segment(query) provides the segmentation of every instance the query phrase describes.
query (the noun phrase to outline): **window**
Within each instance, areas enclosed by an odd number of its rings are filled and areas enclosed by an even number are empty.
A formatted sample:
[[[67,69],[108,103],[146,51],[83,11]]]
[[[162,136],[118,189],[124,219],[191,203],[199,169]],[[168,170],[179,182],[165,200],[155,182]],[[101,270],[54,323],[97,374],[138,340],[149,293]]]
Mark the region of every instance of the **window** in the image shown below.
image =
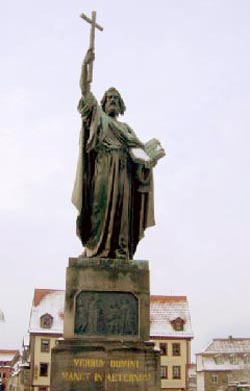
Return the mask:
[[[181,367],[179,366],[173,366],[173,379],[181,379]]]
[[[161,373],[160,371],[161,375],[161,379],[167,379],[168,377],[168,367],[166,366],[162,366],[160,367]]]
[[[48,339],[41,339],[41,352],[46,352],[46,353],[50,351],[50,340]]]
[[[183,331],[184,329],[184,325],[185,321],[181,318],[179,317],[177,318],[172,321],[171,320],[172,327],[175,329],[173,330],[179,331]]]
[[[40,327],[42,328],[46,328],[48,329],[52,327],[53,319],[53,317],[49,314],[45,314],[40,317]]]
[[[216,374],[211,374],[211,381],[213,384],[217,384],[218,382],[218,375]]]
[[[44,377],[48,376],[48,363],[40,363],[40,371],[39,376],[43,376]]]
[[[246,364],[250,364],[250,355],[247,355],[247,353],[244,357],[244,363]]]
[[[220,365],[224,363],[224,359],[223,356],[219,355],[216,355],[214,358],[215,361],[217,365]]]
[[[233,355],[232,354],[229,358],[230,363],[234,365],[238,364],[238,360],[237,356]]]
[[[47,391],[48,390],[47,387],[39,387],[39,391]]]
[[[175,356],[180,356],[181,354],[181,352],[180,343],[173,343],[172,346],[172,355]]]
[[[163,355],[167,355],[167,344],[165,343],[161,343],[159,344],[160,350],[160,354]]]

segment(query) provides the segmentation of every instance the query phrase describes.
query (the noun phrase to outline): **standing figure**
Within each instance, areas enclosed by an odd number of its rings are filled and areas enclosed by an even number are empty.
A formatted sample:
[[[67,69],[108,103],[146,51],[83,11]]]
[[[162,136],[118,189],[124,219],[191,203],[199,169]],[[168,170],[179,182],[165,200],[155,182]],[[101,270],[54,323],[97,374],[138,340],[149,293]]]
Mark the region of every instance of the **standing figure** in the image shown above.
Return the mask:
[[[77,171],[72,201],[79,211],[79,215],[77,219],[77,233],[85,249],[85,256],[116,259],[132,259],[139,241],[143,237],[145,228],[154,225],[152,166],[165,154],[158,141],[154,139],[144,145],[137,137],[133,130],[126,124],[119,121],[118,116],[123,114],[126,108],[120,94],[114,87],[106,91],[100,105],[90,90],[90,79],[88,72],[92,67],[94,59],[94,51],[90,47],[83,61],[80,83],[82,95],[78,107],[82,120],[82,128],[80,136],[80,147]]]

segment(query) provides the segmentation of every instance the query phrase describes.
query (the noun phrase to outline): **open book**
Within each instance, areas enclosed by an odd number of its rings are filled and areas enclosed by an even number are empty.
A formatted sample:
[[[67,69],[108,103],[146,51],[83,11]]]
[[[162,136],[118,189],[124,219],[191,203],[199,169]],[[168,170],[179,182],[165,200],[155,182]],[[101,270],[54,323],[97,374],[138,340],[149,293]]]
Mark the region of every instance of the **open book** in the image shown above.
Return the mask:
[[[154,138],[150,140],[144,145],[144,150],[141,148],[131,148],[130,150],[130,154],[133,161],[143,164],[145,164],[145,166],[151,167],[155,165],[159,159],[160,159],[165,156],[165,151],[158,140]]]

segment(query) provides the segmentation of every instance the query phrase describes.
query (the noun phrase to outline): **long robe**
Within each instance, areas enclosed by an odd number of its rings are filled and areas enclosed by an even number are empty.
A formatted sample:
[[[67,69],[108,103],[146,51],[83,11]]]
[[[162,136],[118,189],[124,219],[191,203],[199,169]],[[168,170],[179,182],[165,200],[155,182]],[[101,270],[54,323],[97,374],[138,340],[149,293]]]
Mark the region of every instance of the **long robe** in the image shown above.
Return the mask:
[[[98,104],[91,91],[86,97],[82,97],[77,107],[82,117],[82,129],[80,135],[80,149],[75,183],[72,198],[73,203],[79,211],[79,215],[77,219],[77,232],[85,249],[86,257],[117,258],[132,259],[139,241],[143,237],[145,228],[154,225],[153,194],[152,170],[146,167],[143,161],[139,162],[132,158],[131,148],[142,148],[141,143],[133,131],[127,124],[119,122],[106,114]]]

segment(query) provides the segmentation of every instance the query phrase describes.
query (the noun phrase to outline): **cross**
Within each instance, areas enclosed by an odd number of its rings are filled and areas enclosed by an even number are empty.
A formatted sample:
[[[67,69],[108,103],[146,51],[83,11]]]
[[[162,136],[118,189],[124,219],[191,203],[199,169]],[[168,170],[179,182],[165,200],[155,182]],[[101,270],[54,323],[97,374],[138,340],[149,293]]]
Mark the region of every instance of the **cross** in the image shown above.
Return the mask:
[[[82,18],[86,21],[91,24],[90,38],[90,42],[89,49],[90,49],[94,50],[95,38],[95,28],[97,28],[101,31],[103,31],[103,27],[96,23],[96,12],[94,11],[92,11],[92,19],[91,19],[84,14],[83,13],[79,16]],[[88,82],[92,82],[93,76],[93,62],[91,62],[89,66],[88,78]]]

